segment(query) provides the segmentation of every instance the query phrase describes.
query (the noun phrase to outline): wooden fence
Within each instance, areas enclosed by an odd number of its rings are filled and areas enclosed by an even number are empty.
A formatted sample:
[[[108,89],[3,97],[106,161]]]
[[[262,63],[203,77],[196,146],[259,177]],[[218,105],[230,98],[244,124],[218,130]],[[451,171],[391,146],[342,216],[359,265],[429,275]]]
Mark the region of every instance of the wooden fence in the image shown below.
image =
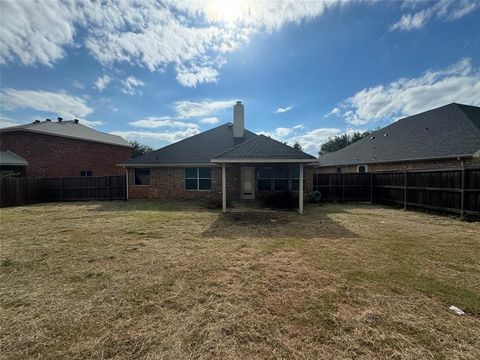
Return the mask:
[[[458,214],[462,217],[467,214],[480,216],[480,167],[463,168],[438,170],[371,173],[318,174],[314,175],[314,189],[321,192],[323,201],[355,202],[364,201],[397,205],[405,208],[420,208]]]
[[[126,185],[125,176],[118,176],[88,177],[43,178],[0,178],[0,207],[12,206],[44,202],[57,201],[105,200],[126,200]]]

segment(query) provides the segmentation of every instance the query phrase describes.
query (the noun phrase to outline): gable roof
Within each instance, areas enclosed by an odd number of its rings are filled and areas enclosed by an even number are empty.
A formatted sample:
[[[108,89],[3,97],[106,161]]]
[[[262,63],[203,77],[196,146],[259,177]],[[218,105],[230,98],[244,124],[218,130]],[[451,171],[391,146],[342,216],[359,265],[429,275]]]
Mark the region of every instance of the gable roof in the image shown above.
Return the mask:
[[[13,152],[7,150],[5,151],[0,151],[0,165],[21,166],[27,166],[28,162],[23,158],[19,156]]]
[[[480,151],[480,107],[452,103],[448,105],[405,118],[375,132],[368,137],[362,139],[338,151],[321,156],[318,161],[321,166],[349,165],[411,160],[453,158],[460,156],[471,156]]]
[[[234,146],[233,128],[231,123],[227,123],[182,140],[154,151],[126,161],[123,165],[141,165],[145,164],[164,165],[195,164],[208,164],[215,155],[221,153]],[[258,136],[252,132],[245,130],[244,137],[246,141]]]
[[[0,132],[4,132],[25,131],[50,135],[96,142],[127,147],[133,147],[126,140],[119,136],[106,133],[96,130],[79,123],[77,123],[73,120],[59,122],[55,121],[46,121],[10,127],[0,129]]]
[[[211,161],[220,162],[224,160],[263,160],[267,159],[278,160],[306,160],[311,161],[316,157],[278,141],[264,135],[260,135],[233,147],[222,153],[216,155]]]

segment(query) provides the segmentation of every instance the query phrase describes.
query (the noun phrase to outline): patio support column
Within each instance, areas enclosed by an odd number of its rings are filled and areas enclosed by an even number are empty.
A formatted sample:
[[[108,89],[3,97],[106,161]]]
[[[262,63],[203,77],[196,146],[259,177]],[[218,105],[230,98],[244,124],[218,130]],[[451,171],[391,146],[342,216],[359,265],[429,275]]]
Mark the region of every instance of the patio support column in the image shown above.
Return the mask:
[[[299,168],[299,214],[303,214],[303,200],[304,202],[303,196],[304,198],[303,191],[303,180],[304,176],[303,171],[303,163],[300,163]]]
[[[226,213],[227,207],[227,202],[226,183],[226,163],[222,164],[222,209],[223,213]]]

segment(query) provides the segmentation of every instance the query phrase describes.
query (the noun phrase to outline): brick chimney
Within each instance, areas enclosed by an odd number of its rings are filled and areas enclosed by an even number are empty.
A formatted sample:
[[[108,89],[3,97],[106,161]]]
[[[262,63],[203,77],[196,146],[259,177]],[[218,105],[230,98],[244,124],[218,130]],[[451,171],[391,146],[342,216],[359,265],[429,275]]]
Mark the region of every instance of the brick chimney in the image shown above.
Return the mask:
[[[242,142],[244,137],[244,107],[241,101],[237,101],[234,107],[233,131],[233,136],[235,140],[236,143]]]

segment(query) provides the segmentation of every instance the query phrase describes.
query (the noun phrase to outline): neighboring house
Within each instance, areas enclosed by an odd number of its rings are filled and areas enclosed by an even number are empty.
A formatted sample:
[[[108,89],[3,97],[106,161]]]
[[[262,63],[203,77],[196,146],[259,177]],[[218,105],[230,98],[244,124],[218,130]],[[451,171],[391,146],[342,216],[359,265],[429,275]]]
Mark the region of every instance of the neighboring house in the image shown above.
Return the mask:
[[[8,151],[0,151],[0,177],[18,177],[25,176],[26,172],[26,167],[28,163],[25,159],[19,156],[12,152],[7,150]]]
[[[258,135],[244,128],[244,107],[239,100],[234,106],[234,121],[217,127],[157,150],[127,161],[122,164],[128,171],[129,198],[182,199],[204,199],[221,200],[225,212],[227,199],[257,199],[271,192],[288,190],[299,191],[299,211],[303,212],[303,194],[312,190],[313,177],[311,168],[304,168],[304,164],[315,162],[315,157],[263,135]],[[305,176],[305,191],[299,185]]]
[[[480,107],[452,103],[448,105],[402,119],[338,151],[321,156],[318,160],[319,166],[316,171],[322,173],[392,171],[422,169],[440,169],[467,165],[480,164]]]
[[[48,120],[42,122],[37,120],[29,124],[0,129],[0,151],[9,151],[27,162],[23,175],[30,177],[52,177],[120,175],[125,173],[117,165],[131,158],[132,147],[124,138],[98,131],[83,125],[78,120],[64,121],[60,118],[55,122]]]

